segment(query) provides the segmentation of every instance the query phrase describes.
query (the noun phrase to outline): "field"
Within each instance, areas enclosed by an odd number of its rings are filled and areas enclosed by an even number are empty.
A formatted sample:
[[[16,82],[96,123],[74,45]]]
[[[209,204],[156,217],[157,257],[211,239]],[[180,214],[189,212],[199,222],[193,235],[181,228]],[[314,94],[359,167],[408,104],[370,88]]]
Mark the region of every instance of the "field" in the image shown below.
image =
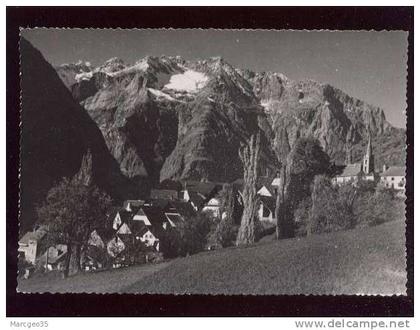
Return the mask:
[[[404,222],[396,221],[375,227],[328,234],[316,235],[306,238],[297,238],[279,241],[273,241],[269,236],[258,244],[243,248],[232,248],[202,253],[189,257],[176,259],[169,262],[156,265],[137,266],[120,270],[115,270],[94,274],[86,274],[75,276],[66,280],[60,279],[35,278],[20,281],[18,289],[25,292],[94,292],[204,294],[382,294],[389,295],[406,293],[405,249]]]

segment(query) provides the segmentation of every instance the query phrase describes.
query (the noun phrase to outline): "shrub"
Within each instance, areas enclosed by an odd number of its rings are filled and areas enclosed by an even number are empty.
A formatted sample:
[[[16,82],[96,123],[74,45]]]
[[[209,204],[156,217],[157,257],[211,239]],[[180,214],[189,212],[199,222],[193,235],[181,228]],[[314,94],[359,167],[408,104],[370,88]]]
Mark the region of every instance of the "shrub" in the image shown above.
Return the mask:
[[[182,255],[194,254],[200,251],[203,251],[207,243],[207,238],[210,232],[213,221],[211,217],[206,214],[199,214],[195,216],[186,220],[183,225],[179,228],[181,235],[182,245]]]
[[[359,213],[358,215],[359,221],[358,226],[371,226],[399,219],[405,219],[405,203],[404,199],[398,198],[395,192],[391,189],[380,186],[378,186],[375,191],[366,197],[364,203],[360,203]]]
[[[160,249],[165,258],[172,258],[180,256],[185,256],[190,254],[194,254],[198,252],[203,251],[207,243],[207,239],[213,223],[213,219],[205,213],[199,214],[190,218],[186,218],[184,222],[180,224],[178,224],[176,228],[169,228],[161,234]]]
[[[177,257],[181,255],[182,246],[182,242],[180,232],[172,228],[168,228],[168,229],[162,232],[160,239],[160,250],[165,258],[173,258]]]
[[[306,200],[299,210],[297,215],[303,218],[307,216],[306,222],[301,219],[300,233],[304,232],[305,226],[308,235],[312,233],[320,233],[337,231],[352,228],[355,222],[355,217],[353,213],[353,208],[355,199],[357,192],[350,184],[339,188],[333,187],[329,178],[321,175],[315,177],[311,198],[311,204],[310,211],[308,211],[308,200]]]

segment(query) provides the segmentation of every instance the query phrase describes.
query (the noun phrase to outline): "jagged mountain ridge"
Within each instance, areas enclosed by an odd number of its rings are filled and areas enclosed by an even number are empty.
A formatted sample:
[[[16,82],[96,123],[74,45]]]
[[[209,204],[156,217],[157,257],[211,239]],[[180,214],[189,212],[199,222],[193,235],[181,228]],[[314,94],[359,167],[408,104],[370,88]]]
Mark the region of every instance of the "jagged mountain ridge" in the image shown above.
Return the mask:
[[[75,77],[76,83],[70,87],[74,97],[85,108],[101,129],[109,149],[119,164],[122,172],[129,177],[147,177],[154,182],[168,178],[188,178],[226,181],[241,177],[242,169],[238,154],[238,148],[250,135],[260,132],[263,137],[263,167],[268,167],[270,174],[277,169],[277,161],[285,158],[286,144],[292,145],[299,136],[315,136],[333,160],[339,163],[344,163],[347,146],[352,145],[354,162],[361,159],[370,129],[372,135],[376,164],[402,165],[405,161],[405,131],[394,127],[387,122],[382,110],[350,96],[332,86],[309,80],[296,82],[278,73],[263,72],[259,73],[235,68],[221,58],[212,58],[208,60],[187,61],[178,56],[144,57],[133,65],[126,65],[121,60],[113,59],[110,63],[118,63],[118,67],[111,71],[105,69],[108,63]]]

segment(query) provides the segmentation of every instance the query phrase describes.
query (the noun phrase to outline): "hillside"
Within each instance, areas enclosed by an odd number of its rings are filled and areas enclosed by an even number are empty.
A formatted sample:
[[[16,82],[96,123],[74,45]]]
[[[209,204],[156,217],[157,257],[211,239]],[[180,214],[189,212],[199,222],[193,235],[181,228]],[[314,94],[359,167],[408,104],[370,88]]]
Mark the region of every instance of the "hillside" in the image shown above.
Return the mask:
[[[359,294],[404,294],[406,289],[404,222],[397,221],[367,229],[312,236],[308,238],[286,240],[264,243],[244,248],[234,248],[205,253],[177,260],[167,267],[151,276],[145,277],[123,291],[132,293],[195,294]]]
[[[406,273],[405,266],[405,224],[401,221],[395,221],[374,227],[320,235],[314,235],[308,238],[266,241],[244,248],[231,248],[202,253],[160,264],[136,266],[123,269],[77,275],[66,280],[52,274],[19,281],[18,290],[22,292],[85,292],[109,293],[116,292],[124,293],[207,294],[379,294],[387,295],[405,294]]]
[[[167,178],[206,179],[216,181],[229,181],[242,176],[242,168],[238,154],[238,148],[251,134],[261,133],[263,140],[263,158],[261,167],[273,173],[277,170],[277,160],[285,157],[284,151],[286,144],[292,145],[299,136],[315,136],[333,160],[338,163],[344,163],[346,146],[353,146],[353,161],[361,160],[369,129],[373,137],[373,144],[378,170],[385,162],[389,165],[403,165],[405,158],[405,131],[391,126],[381,109],[354,98],[333,86],[310,80],[294,81],[279,73],[242,70],[234,67],[221,58],[211,58],[207,60],[188,61],[178,57],[167,56],[153,57],[148,56],[132,64],[126,64],[120,59],[114,58],[95,68],[82,63],[60,66],[55,69],[66,83],[74,79],[74,83],[68,87],[77,101],[85,108],[101,130],[109,150],[117,161],[123,174],[130,178],[147,178],[152,184]]]
[[[118,165],[109,152],[102,135],[96,124],[85,111],[73,98],[71,94],[60,79],[52,66],[46,62],[41,53],[22,37],[20,42],[21,64],[22,108],[21,113],[22,126],[21,137],[21,159],[20,212],[20,228],[22,232],[30,228],[36,219],[35,206],[43,201],[49,189],[60,179],[73,176],[80,169],[82,157],[90,150],[93,158],[93,181],[117,199],[127,195],[130,189],[130,182],[120,173]]]

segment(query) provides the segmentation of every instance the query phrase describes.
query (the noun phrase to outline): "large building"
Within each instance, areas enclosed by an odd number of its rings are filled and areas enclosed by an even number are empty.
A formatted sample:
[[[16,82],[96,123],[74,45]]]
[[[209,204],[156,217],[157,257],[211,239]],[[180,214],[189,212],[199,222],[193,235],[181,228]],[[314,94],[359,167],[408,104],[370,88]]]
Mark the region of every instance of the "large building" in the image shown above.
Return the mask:
[[[342,169],[338,175],[333,178],[333,183],[338,184],[342,184],[350,182],[357,182],[357,180],[361,179],[370,181],[379,180],[382,185],[386,187],[401,191],[405,189],[405,167],[395,166],[388,167],[384,164],[382,173],[375,172],[375,166],[370,133],[366,153],[363,158],[361,163],[351,163],[351,152],[347,151],[346,165]]]
[[[405,173],[406,169],[405,167],[393,166],[386,168],[385,165],[383,171],[380,175],[381,185],[382,183],[385,187],[392,188],[398,190],[404,190],[405,188]]]
[[[338,184],[344,184],[350,182],[357,182],[357,180],[361,179],[369,181],[374,181],[377,177],[378,179],[378,175],[375,171],[374,158],[370,132],[369,135],[368,142],[366,152],[361,162],[356,163],[352,163],[351,151],[348,147],[347,151],[346,164],[341,170],[340,173],[336,175],[333,179],[333,183]]]

